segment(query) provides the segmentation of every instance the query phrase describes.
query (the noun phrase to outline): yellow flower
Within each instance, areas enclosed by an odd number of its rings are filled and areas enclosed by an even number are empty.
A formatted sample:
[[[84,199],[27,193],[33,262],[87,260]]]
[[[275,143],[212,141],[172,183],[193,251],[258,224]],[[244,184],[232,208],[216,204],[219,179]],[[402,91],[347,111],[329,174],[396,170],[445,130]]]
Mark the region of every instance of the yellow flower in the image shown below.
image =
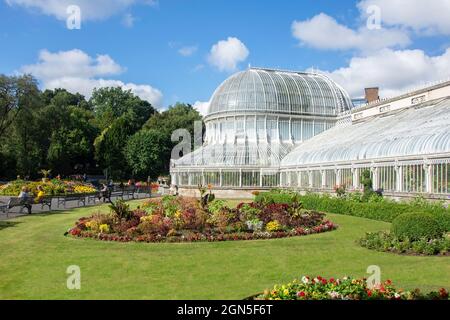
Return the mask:
[[[281,230],[282,227],[280,223],[276,220],[274,221],[270,221],[272,222],[267,223],[266,228],[267,231],[272,232]]]
[[[142,222],[150,222],[152,221],[152,217],[151,215],[147,215],[140,218],[141,223]]]
[[[109,233],[110,229],[109,225],[105,224],[103,224],[99,226],[99,231],[102,233]]]
[[[92,220],[93,221],[89,221],[85,223],[86,227],[91,230],[94,231],[98,231],[99,227],[98,223],[96,221]]]
[[[83,185],[78,185],[74,187],[74,192],[77,193],[94,193],[96,191],[94,187]]]

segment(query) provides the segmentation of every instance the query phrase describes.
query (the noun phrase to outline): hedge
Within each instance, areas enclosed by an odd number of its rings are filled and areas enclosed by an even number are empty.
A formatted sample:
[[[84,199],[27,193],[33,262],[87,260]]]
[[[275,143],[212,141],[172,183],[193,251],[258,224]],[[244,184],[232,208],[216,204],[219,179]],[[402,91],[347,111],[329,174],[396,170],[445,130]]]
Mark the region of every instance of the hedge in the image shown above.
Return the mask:
[[[300,195],[298,199],[302,202],[304,209],[313,210],[331,213],[348,215],[383,221],[392,223],[395,218],[402,214],[415,212],[418,213],[427,213],[432,215],[440,224],[444,228],[446,232],[450,231],[450,209],[446,209],[440,204],[429,203],[423,200],[408,202],[397,202],[385,199],[379,202],[359,202],[343,198],[332,197],[328,195],[312,194]],[[293,193],[266,192],[256,196],[255,200],[268,199],[276,203],[292,203]]]

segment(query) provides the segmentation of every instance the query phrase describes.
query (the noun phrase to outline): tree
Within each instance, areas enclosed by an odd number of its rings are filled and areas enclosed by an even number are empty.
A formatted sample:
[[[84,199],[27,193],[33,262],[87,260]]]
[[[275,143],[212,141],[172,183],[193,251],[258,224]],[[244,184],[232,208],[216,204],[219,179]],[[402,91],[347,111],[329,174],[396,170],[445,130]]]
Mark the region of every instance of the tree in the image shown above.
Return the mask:
[[[197,121],[203,121],[201,116],[190,104],[185,104],[177,103],[176,105],[170,107],[165,111],[161,113],[157,113],[151,117],[143,127],[144,130],[157,130],[161,135],[161,145],[165,150],[161,153],[161,157],[164,162],[164,172],[168,174],[170,165],[171,153],[172,150],[178,142],[172,142],[171,137],[173,132],[178,129],[185,129],[189,131],[192,137],[194,136],[194,123]]]
[[[18,174],[23,176],[37,174],[34,169],[39,166],[42,158],[42,151],[36,138],[36,133],[39,127],[36,121],[36,114],[43,105],[41,94],[34,79],[30,76],[12,77],[0,76],[0,92],[1,116],[0,123],[0,138],[2,158],[5,158],[5,166],[1,166],[0,175],[10,177]]]
[[[170,137],[175,130],[180,129],[187,129],[193,136],[194,132],[194,125],[195,121],[202,121],[202,118],[198,111],[188,104],[177,103],[173,106],[171,106],[165,111],[161,113],[157,113],[152,116],[145,124],[143,128],[146,129],[156,129],[164,135]]]
[[[133,126],[137,132],[142,126],[156,111],[149,102],[141,99],[130,91],[132,90],[124,90],[120,87],[108,87],[94,90],[90,103],[94,108],[99,128],[103,130],[110,126],[112,122],[126,114],[130,114],[134,121]]]
[[[79,107],[69,107],[67,110],[67,121],[57,129],[52,132],[50,143],[47,154],[47,159],[50,166],[54,172],[64,173],[68,174],[73,173],[76,167],[83,168],[84,171],[93,164],[94,146],[94,141],[98,131],[93,125],[91,121],[94,117],[92,112]]]
[[[30,100],[38,96],[39,91],[36,80],[30,75],[26,75],[18,77],[9,77],[4,75],[0,75],[0,138],[3,136],[7,129],[11,126],[21,110],[29,105]]]
[[[135,133],[135,128],[133,124],[133,120],[129,114],[125,114],[117,119],[97,137],[94,143],[95,149],[95,155],[97,162],[101,168],[108,169],[111,175],[116,178],[122,178],[129,174],[130,170],[125,159],[124,150],[128,138]]]
[[[148,176],[156,177],[164,172],[166,165],[166,160],[164,156],[168,151],[163,135],[161,135],[159,131],[151,129],[153,130],[141,130],[131,137],[129,139],[125,151],[126,160],[134,175],[139,178],[145,178]]]

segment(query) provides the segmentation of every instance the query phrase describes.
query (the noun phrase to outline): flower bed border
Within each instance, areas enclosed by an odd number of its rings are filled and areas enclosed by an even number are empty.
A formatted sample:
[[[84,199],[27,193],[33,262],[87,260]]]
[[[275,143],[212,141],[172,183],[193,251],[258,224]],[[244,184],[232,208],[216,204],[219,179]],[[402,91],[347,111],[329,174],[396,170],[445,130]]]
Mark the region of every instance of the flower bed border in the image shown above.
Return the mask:
[[[393,254],[401,256],[409,256],[432,257],[446,257],[450,256],[450,250],[444,253],[440,252],[435,254],[431,254],[416,252],[411,248],[409,248],[404,251],[398,249],[393,246],[386,248],[376,247],[376,248],[365,245],[363,242],[366,241],[368,236],[381,236],[387,232],[380,231],[378,232],[366,233],[366,235],[355,242],[361,247],[368,250],[378,252]]]
[[[391,280],[387,280],[381,283],[369,286],[366,278],[354,278],[345,276],[341,279],[327,279],[320,276],[314,277],[304,276],[300,279],[295,279],[288,284],[276,285],[270,289],[266,289],[263,293],[253,295],[244,299],[256,301],[281,300],[289,301],[298,300],[306,301],[333,300],[341,300],[378,301],[383,300],[387,301],[392,300],[449,300],[449,292],[443,287],[436,291],[423,293],[418,289],[407,291],[401,289],[397,289],[393,284]]]
[[[70,235],[76,238],[89,238],[102,241],[121,242],[170,243],[212,242],[236,241],[259,240],[267,240],[303,236],[328,232],[336,230],[339,226],[328,220],[326,220],[319,225],[312,228],[297,228],[290,231],[281,231],[269,233],[264,232],[260,233],[241,233],[219,234],[215,235],[211,234],[194,233],[192,237],[177,236],[171,237],[166,237],[158,235],[152,236],[144,235],[133,238],[129,236],[121,236],[114,234],[108,234],[88,232],[83,232],[79,233],[75,231],[77,227],[71,229],[64,235]]]

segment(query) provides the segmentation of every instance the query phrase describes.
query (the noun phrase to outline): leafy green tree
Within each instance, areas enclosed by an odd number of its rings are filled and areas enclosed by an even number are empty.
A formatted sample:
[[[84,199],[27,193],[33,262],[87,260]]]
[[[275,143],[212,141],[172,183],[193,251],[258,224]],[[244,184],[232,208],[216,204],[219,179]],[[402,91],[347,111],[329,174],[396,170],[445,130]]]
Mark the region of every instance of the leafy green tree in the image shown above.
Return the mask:
[[[0,86],[7,84],[8,88],[2,87],[0,97],[0,107],[2,110],[1,116],[0,141],[1,146],[0,152],[6,161],[5,166],[1,165],[0,172],[0,176],[11,177],[17,175],[26,176],[35,174],[34,169],[40,165],[42,157],[42,151],[39,145],[39,141],[36,137],[38,125],[36,121],[36,114],[42,106],[42,102],[41,95],[36,82],[31,76],[11,77],[0,76],[2,84]]]
[[[139,178],[145,178],[148,176],[155,177],[163,173],[166,167],[166,159],[162,156],[167,153],[167,146],[163,136],[159,131],[152,129],[150,130],[142,130],[138,132],[129,139],[125,150],[125,154],[127,162],[135,176]]]
[[[33,100],[39,96],[39,90],[37,86],[37,81],[30,75],[26,75],[18,77],[9,77],[4,75],[0,75],[0,138],[4,135],[6,131],[12,124],[22,109],[29,107]]]
[[[103,130],[110,126],[112,122],[126,114],[130,114],[134,120],[133,125],[136,131],[140,129],[145,122],[155,113],[155,110],[150,103],[141,99],[130,91],[132,90],[124,90],[119,87],[108,87],[94,90],[90,103],[93,106],[100,129]]]
[[[96,127],[93,126],[92,121],[94,117],[92,112],[83,108],[71,106],[66,109],[67,118],[66,123],[53,131],[51,136],[50,143],[47,154],[47,158],[50,168],[55,172],[67,174],[73,173],[76,168],[83,168],[85,172],[87,168],[93,166],[94,146],[94,141],[98,131]]]
[[[187,129],[193,136],[194,132],[194,125],[195,121],[202,121],[202,118],[198,111],[188,104],[177,103],[173,106],[171,106],[165,111],[154,115],[144,124],[144,129],[156,129],[166,137],[170,137],[175,130],[180,129]]]
[[[189,131],[192,137],[194,137],[194,123],[197,121],[202,121],[201,115],[191,105],[187,104],[178,103],[175,105],[170,107],[165,111],[161,113],[157,113],[151,117],[143,127],[144,130],[155,130],[162,136],[161,147],[161,151],[160,156],[164,163],[164,172],[168,174],[169,170],[172,148],[179,142],[172,142],[171,137],[173,132],[178,129],[185,129]]]
[[[133,118],[128,114],[126,114],[117,119],[98,136],[94,142],[96,159],[100,167],[108,170],[111,176],[115,178],[125,178],[130,172],[130,170],[125,159],[124,150],[128,138],[135,133],[135,127],[133,124]]]

